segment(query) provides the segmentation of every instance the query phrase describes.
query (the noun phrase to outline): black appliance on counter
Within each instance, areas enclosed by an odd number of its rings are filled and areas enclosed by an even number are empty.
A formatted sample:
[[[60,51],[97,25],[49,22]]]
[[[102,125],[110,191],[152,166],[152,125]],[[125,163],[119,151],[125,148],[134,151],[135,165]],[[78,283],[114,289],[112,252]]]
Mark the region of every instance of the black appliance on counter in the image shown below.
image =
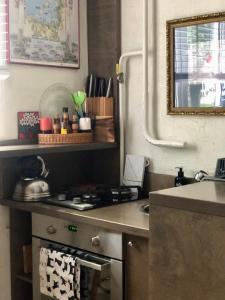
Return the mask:
[[[81,211],[113,205],[132,201],[140,199],[140,187],[131,187],[121,186],[117,187],[113,186],[98,186],[94,188],[82,188],[82,189],[78,187],[74,188],[70,188],[50,198],[46,199],[43,203],[55,205],[70,208]]]

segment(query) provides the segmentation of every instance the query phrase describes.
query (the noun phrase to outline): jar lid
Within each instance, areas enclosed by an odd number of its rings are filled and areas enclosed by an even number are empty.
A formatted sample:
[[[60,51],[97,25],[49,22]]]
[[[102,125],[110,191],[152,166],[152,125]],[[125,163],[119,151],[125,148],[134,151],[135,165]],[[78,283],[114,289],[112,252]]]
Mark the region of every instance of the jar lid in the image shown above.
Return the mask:
[[[63,107],[63,111],[64,113],[68,113],[68,107]]]

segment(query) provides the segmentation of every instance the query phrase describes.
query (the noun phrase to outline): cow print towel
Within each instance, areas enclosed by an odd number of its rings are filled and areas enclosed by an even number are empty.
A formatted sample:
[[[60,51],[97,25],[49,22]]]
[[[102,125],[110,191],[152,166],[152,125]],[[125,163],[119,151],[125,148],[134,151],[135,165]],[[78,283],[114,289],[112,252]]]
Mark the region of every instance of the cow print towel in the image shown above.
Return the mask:
[[[60,300],[80,300],[80,266],[77,262],[77,259],[71,255],[66,254],[55,250],[45,248],[41,248],[40,253],[40,263],[39,267],[40,279],[40,289],[41,293],[52,298]]]

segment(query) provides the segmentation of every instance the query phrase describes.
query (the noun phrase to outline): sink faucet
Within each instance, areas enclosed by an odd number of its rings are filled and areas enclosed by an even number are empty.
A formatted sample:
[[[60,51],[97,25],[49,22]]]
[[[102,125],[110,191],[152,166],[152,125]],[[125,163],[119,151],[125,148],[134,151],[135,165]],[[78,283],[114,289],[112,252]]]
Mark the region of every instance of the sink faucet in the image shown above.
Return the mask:
[[[225,177],[223,176],[209,176],[205,171],[201,170],[194,175],[194,179],[198,182],[209,181],[218,181],[225,182]]]

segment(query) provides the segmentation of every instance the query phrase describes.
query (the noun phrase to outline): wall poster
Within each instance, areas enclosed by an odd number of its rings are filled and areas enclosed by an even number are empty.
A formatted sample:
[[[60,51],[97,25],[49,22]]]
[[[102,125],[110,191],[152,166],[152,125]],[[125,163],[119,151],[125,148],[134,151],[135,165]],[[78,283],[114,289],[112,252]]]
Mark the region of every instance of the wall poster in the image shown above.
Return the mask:
[[[79,0],[9,0],[9,23],[10,55],[10,63],[17,63],[63,67],[75,68],[79,68],[80,62],[79,22]]]

